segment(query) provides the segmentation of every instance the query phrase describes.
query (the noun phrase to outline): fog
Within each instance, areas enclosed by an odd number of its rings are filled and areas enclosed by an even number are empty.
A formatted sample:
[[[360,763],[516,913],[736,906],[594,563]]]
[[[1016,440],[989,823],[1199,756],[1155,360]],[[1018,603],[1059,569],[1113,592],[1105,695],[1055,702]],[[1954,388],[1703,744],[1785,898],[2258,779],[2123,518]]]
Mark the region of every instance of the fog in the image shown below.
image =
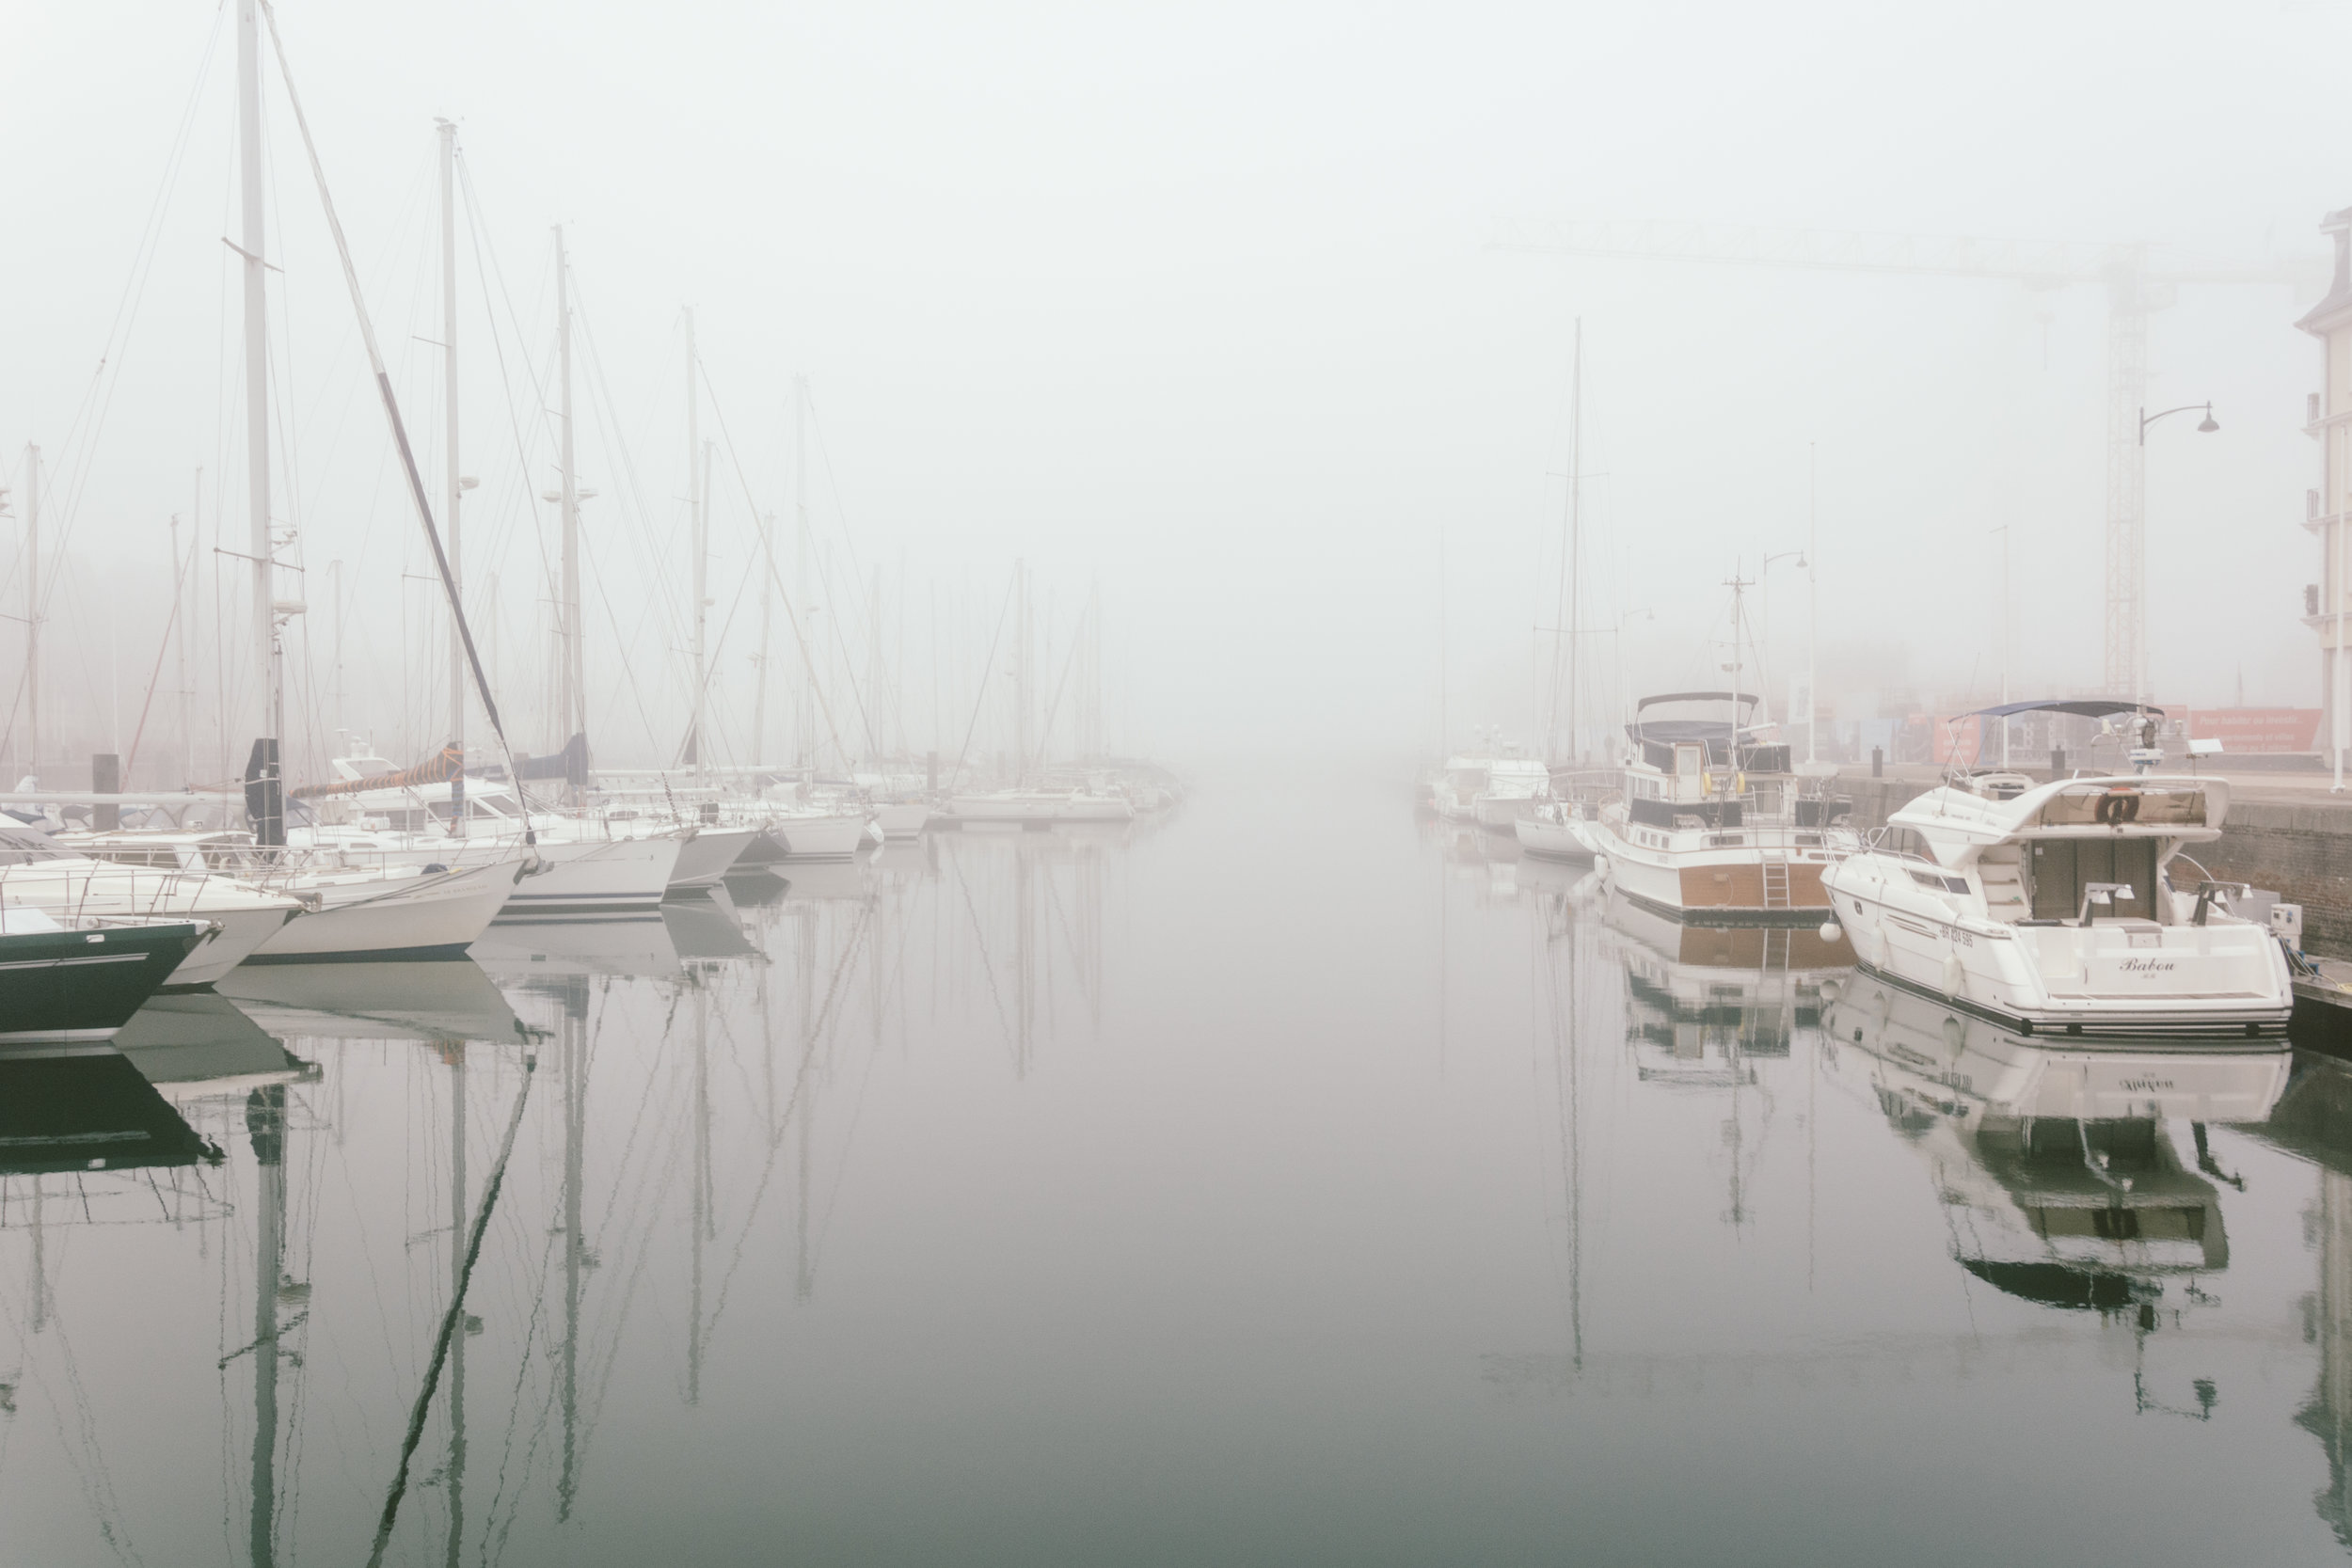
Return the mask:
[[[685,309],[694,311],[711,439],[715,750],[751,762],[759,514],[773,513],[787,582],[795,485],[803,482],[827,612],[813,634],[846,712],[880,641],[897,746],[1001,747],[1002,712],[976,696],[1016,560],[1032,567],[1044,702],[1099,586],[1108,743],[1178,763],[1279,752],[1404,759],[1489,723],[1530,736],[1558,601],[1574,334],[1582,325],[1584,626],[1616,627],[1622,688],[1712,681],[1728,578],[1815,538],[1824,697],[1899,689],[1943,704],[1996,690],[2003,662],[1998,527],[2011,529],[2017,693],[2098,685],[2105,530],[2106,297],[2099,288],[1527,254],[1494,243],[1528,221],[1645,218],[1924,235],[2149,243],[2175,265],[2317,258],[2319,214],[2352,200],[2333,92],[2352,7],[1496,7],[327,6],[284,0],[278,21],[437,511],[443,470],[437,117],[456,121],[471,200],[462,205],[459,352],[467,596],[520,748],[547,749],[551,485],[552,226],[563,224],[579,290],[592,728],[606,761],[668,762],[682,740],[689,692]],[[203,519],[191,607],[201,749],[237,767],[259,696],[236,597],[245,535],[232,8],[12,3],[0,9],[0,112],[12,239],[0,261],[0,454],[21,502],[25,442],[44,450],[47,756],[129,748],[160,666],[176,514]],[[444,623],[276,64],[266,64],[276,508],[299,532],[295,757],[348,728],[404,759],[446,738]],[[2189,285],[2152,319],[2151,405],[2213,402],[2219,433],[2157,426],[2148,447],[2148,610],[2156,701],[2313,705],[2316,645],[2298,619],[2318,552],[2299,524],[2318,457],[2300,429],[2318,354],[2293,324],[2317,288]],[[1767,578],[1775,685],[1802,653],[1806,579],[1784,562]],[[0,634],[21,759],[21,626]],[[21,504],[0,608],[24,612]],[[794,378],[809,388],[805,474],[795,472]],[[772,678],[798,679],[780,610]]]

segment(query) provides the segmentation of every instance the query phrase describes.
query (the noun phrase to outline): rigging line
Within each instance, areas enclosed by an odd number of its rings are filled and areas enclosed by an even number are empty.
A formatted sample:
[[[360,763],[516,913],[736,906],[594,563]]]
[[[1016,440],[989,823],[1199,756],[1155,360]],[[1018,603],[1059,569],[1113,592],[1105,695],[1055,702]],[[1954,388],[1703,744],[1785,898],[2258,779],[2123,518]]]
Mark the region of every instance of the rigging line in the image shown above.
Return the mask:
[[[712,409],[738,481],[755,518],[761,512],[732,440],[716,388],[711,383],[706,367],[701,379],[711,396]],[[801,636],[797,615],[787,596],[783,594],[787,617],[792,620],[795,634],[818,693],[820,705],[825,707],[827,724],[837,752],[843,751],[829,705],[824,701],[821,681],[816,680],[804,640]],[[871,741],[873,735],[872,723],[866,715],[863,696],[853,677],[848,683],[857,705],[860,722]],[[763,548],[765,562],[771,580],[781,593],[782,579],[771,550]],[[739,607],[742,589],[739,586],[737,606],[730,608],[727,625],[731,625],[736,609]],[[839,617],[834,618],[837,634]],[[722,642],[726,629],[722,627]],[[753,759],[755,764],[762,759]]]
[[[452,1339],[463,1313],[465,1296],[504,1177],[535,1073],[536,1053],[524,1056],[522,1079],[497,1159],[488,1178],[470,1229],[467,1250],[449,1306],[443,1316],[422,1386],[413,1406],[395,1477],[389,1491],[369,1560],[369,1568],[380,1568],[406,1486],[410,1461],[419,1443]],[[266,15],[268,0],[260,0]]]
[[[88,388],[60,446],[60,457],[74,454],[79,463],[67,481],[63,511],[64,531],[57,542],[60,553],[78,515],[80,499],[94,459],[96,445],[121,377],[119,356],[128,354],[130,335],[159,252],[161,229],[185,157],[191,132],[219,39],[226,7],[218,8],[170,150],[134,256],[132,269],[102,345],[102,354]],[[103,380],[106,390],[89,425],[87,443],[77,451],[74,445]]]
[[[718,1285],[714,1306],[704,1327],[706,1348],[724,1310],[731,1284],[742,1261],[746,1243],[771,1184],[777,1159],[785,1144],[784,1126],[799,1104],[816,1056],[816,1040],[828,1031],[825,1026],[813,1029],[803,1046],[802,1063],[791,1096],[785,1106],[770,1144],[768,1155],[743,1221],[743,1226],[726,1272]],[[862,942],[871,904],[862,911],[860,921],[836,965],[820,1018],[833,1008],[834,991]]]
[[[457,164],[469,218],[469,230],[501,385],[502,399],[516,447],[524,504],[531,516],[533,540],[538,548],[542,574],[550,596],[561,597],[555,579],[556,565],[548,558],[543,515],[539,512],[538,491],[530,480],[531,463],[520,422],[516,416],[512,383],[495,312],[489,309],[490,279],[495,277],[512,325],[517,337],[518,356],[531,380],[543,434],[552,440],[555,434],[545,427],[548,418],[544,388],[527,358],[522,358],[523,333],[494,249],[484,238],[484,225],[468,162],[462,148],[457,150]]]
[[[1041,771],[1060,703],[1078,652],[1085,644],[1086,619],[1082,616],[1065,658],[1065,663],[1053,698],[1045,714],[1040,736],[1037,762]],[[1023,768],[1026,771],[1028,759],[1024,758]]]
[[[993,662],[1019,578],[1019,569],[1017,565],[1013,577],[1009,578],[1005,601],[977,685],[977,691],[971,720],[957,760],[955,777],[961,776],[977,723],[988,697],[988,682],[993,672]]]
[[[298,97],[270,0],[257,0],[258,8],[267,23],[280,71],[341,260],[359,327],[406,474],[421,528],[426,535],[487,719],[504,754],[510,777],[520,776],[464,612],[462,601],[430,507],[374,335],[349,249],[328,191],[322,166]],[[524,843],[535,847],[535,832],[525,818]]]

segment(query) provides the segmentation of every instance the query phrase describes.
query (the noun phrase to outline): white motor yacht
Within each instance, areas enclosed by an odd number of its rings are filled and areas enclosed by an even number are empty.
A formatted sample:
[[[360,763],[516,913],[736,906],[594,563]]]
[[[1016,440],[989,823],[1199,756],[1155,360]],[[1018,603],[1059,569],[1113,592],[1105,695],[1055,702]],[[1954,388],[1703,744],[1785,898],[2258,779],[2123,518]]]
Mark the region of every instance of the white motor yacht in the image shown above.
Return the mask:
[[[1543,762],[1512,747],[1502,747],[1488,754],[1467,753],[1451,756],[1432,786],[1432,802],[1440,818],[1508,832],[1516,819],[1534,811],[1549,796],[1549,771]]]
[[[2040,785],[2019,773],[1963,774],[1893,813],[1878,845],[1834,866],[1825,881],[1864,969],[2026,1035],[2182,1035],[2264,1037],[2283,1035],[2294,1003],[2288,961],[2268,927],[2231,914],[2228,900],[2243,888],[2198,876],[2182,887],[2172,874],[2185,846],[2218,839],[2229,809],[2225,780],[2137,775],[2066,779]],[[2132,703],[2063,704],[2067,711],[2132,711]]]
[[[279,890],[260,888],[226,875],[114,863],[60,844],[30,826],[0,822],[0,907],[33,908],[59,920],[89,916],[195,918],[210,927],[165,982],[168,990],[212,986],[304,912],[307,901]]]
[[[1707,921],[1792,922],[1826,913],[1830,902],[1820,880],[1827,866],[1861,847],[1857,834],[1837,824],[1850,803],[1821,793],[1821,781],[1802,779],[1792,771],[1789,746],[1771,739],[1750,719],[1759,699],[1751,694],[1704,690],[1643,698],[1626,732],[1630,742],[1620,800],[1600,806],[1590,820],[1579,823],[1582,838],[1603,862],[1613,888],[1638,903],[1671,915]],[[1649,710],[1671,705],[1728,708],[1717,717],[1656,716]]]

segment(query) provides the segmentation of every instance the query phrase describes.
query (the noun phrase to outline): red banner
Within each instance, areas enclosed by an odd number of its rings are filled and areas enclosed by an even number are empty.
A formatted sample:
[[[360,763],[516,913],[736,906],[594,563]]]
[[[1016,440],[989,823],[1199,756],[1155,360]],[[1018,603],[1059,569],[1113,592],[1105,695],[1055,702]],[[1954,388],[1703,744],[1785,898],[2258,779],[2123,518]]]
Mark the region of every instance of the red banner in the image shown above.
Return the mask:
[[[2190,709],[2185,716],[2187,735],[2194,739],[2220,739],[2224,754],[2309,753],[2314,750],[2321,710],[2316,708],[2246,708]]]

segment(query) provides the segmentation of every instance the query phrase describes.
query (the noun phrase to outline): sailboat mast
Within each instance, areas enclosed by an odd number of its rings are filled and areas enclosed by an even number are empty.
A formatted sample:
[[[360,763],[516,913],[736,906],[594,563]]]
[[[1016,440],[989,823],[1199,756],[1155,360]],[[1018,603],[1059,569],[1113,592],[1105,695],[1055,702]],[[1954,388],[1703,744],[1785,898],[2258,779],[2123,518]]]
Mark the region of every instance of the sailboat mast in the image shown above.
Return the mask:
[[[273,649],[273,591],[268,424],[268,378],[263,262],[264,230],[258,0],[238,0],[240,171],[249,565],[254,655],[262,678],[261,745],[257,748],[263,818],[254,824],[257,843],[281,844],[278,689]]]
[[[1016,644],[1015,648],[1016,688],[1016,784],[1026,784],[1029,771],[1033,702],[1032,685],[1033,626],[1029,572],[1025,560],[1017,563]]]
[[[26,533],[25,538],[26,586],[26,645],[27,773],[37,772],[40,758],[40,451],[38,445],[28,444],[25,450]]]
[[[751,753],[755,765],[764,766],[768,760],[765,749],[764,719],[767,710],[769,665],[771,642],[772,588],[775,571],[772,547],[774,515],[769,512],[759,519],[761,558],[759,641],[755,673],[755,706],[752,724]]]
[[[815,608],[810,592],[810,560],[811,545],[806,500],[805,421],[807,397],[805,377],[794,377],[794,450],[796,550],[795,594],[801,604],[803,637],[813,637]],[[804,642],[802,685],[798,706],[796,729],[798,752],[796,766],[803,773],[803,784],[813,784],[815,761],[816,676],[813,653]]]
[[[1567,754],[1572,763],[1581,761],[1578,694],[1581,596],[1581,321],[1578,318],[1575,325],[1571,397],[1571,439],[1569,459],[1565,615],[1562,621],[1567,643],[1565,662],[1567,693]]]
[[[448,562],[453,585],[462,590],[458,399],[456,258],[454,225],[455,125],[447,119],[438,120],[442,244],[445,452],[445,510]],[[452,780],[453,800],[452,834],[461,833],[464,817],[465,680],[466,660],[458,617],[453,606],[449,617],[449,680],[450,742],[460,757]]]
[[[694,776],[698,784],[704,776],[703,750],[707,672],[706,625],[707,605],[706,491],[705,475],[708,458],[699,436],[695,332],[692,307],[685,309],[687,394],[687,440],[690,464],[690,504],[691,550],[693,689],[689,745]]]
[[[560,404],[561,590],[563,598],[559,610],[562,643],[558,739],[567,750],[572,736],[585,737],[585,707],[580,592],[579,494],[575,460],[570,308],[568,298],[568,261],[562,226],[555,227]]]

